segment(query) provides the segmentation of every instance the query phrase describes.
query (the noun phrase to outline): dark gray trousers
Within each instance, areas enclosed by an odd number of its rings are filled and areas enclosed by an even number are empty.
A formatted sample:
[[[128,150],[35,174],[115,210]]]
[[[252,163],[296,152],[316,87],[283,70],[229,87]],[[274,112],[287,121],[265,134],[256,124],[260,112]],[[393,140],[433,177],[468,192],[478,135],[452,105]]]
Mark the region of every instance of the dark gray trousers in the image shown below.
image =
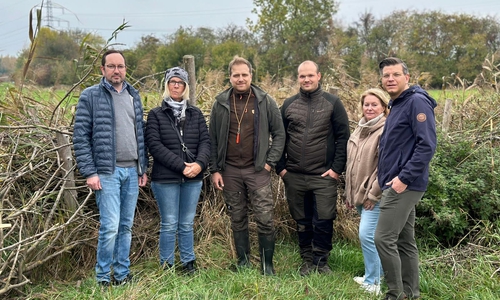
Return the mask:
[[[333,227],[333,221],[336,217],[337,189],[337,180],[329,177],[324,178],[319,175],[310,175],[295,173],[287,171],[283,179],[285,186],[286,197],[290,212],[293,218],[297,223],[297,230],[301,257],[304,261],[312,263],[319,266],[326,264],[332,247]]]
[[[422,197],[425,192],[413,191],[407,190],[400,194],[396,193],[391,187],[383,191],[380,206],[380,214],[378,223],[375,234],[375,242],[381,261],[385,276],[385,279],[389,289],[387,296],[391,299],[402,299],[405,295],[411,298],[415,298],[420,296],[419,285],[419,256],[414,234],[415,214],[415,206]]]

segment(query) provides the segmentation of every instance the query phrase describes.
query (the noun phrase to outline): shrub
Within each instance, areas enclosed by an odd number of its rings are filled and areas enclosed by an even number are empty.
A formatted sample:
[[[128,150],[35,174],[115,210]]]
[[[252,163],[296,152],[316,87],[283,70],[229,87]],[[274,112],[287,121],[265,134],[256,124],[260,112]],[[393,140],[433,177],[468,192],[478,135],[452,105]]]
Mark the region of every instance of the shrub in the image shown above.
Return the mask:
[[[500,200],[497,182],[499,169],[500,155],[493,144],[489,142],[483,143],[478,143],[464,136],[454,141],[439,133],[438,138],[438,146],[430,167],[430,175],[428,189],[417,209],[418,218],[417,223],[418,229],[423,237],[430,240],[434,240],[447,246],[453,245],[463,239],[479,220],[486,220],[493,221],[498,218],[500,210]]]

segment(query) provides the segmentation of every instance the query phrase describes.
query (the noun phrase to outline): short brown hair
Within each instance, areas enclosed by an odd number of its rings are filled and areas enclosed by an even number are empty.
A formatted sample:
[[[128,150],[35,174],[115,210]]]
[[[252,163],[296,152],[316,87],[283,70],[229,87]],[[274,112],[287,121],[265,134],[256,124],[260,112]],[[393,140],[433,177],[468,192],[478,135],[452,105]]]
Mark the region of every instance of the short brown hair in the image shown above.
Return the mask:
[[[118,50],[113,49],[109,49],[102,55],[101,64],[103,66],[105,66],[106,62],[106,57],[110,54],[117,53],[121,55],[123,58],[126,66],[126,60],[122,52]]]
[[[233,59],[229,64],[228,69],[229,76],[233,75],[232,74],[232,68],[234,65],[245,64],[248,66],[251,75],[252,73],[252,66],[249,61],[243,58],[236,55]]]
[[[401,65],[403,69],[403,74],[405,75],[409,74],[409,71],[407,66],[404,61],[399,58],[393,57],[388,57],[384,59],[379,63],[379,71],[382,76],[383,68],[387,66]]]

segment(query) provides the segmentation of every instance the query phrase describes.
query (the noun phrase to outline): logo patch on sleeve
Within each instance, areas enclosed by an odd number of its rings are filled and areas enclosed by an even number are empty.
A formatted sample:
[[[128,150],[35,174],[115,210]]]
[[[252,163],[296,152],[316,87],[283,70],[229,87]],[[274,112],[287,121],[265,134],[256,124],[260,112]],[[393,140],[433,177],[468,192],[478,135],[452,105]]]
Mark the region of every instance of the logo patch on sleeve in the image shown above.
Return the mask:
[[[417,120],[417,121],[421,122],[425,122],[426,120],[426,114],[424,113],[419,113],[416,118]]]

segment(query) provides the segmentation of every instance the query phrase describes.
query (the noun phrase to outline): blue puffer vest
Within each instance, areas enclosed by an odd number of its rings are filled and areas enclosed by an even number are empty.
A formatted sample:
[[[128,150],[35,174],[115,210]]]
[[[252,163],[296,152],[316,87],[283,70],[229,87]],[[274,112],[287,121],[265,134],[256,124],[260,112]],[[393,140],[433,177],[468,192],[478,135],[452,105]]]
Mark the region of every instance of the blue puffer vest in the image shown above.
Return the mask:
[[[104,77],[100,83],[91,87],[87,88],[81,93],[77,106],[74,129],[73,142],[77,164],[80,172],[86,178],[98,174],[113,174],[116,165],[115,120],[112,95],[103,85]],[[147,170],[148,160],[144,140],[144,131],[143,110],[141,100],[138,91],[128,84],[127,89],[132,98],[134,107],[135,119],[136,136],[138,148],[138,175],[144,174]]]

